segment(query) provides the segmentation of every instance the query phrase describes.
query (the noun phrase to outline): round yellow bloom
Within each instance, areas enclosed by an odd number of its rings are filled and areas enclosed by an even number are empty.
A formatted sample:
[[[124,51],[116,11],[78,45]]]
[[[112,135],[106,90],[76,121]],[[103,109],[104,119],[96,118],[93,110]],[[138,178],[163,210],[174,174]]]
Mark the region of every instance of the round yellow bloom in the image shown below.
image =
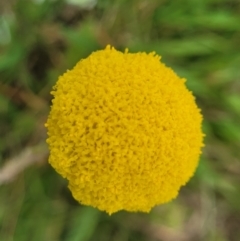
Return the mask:
[[[59,78],[51,93],[54,97],[50,113],[46,125],[49,137],[47,141],[50,149],[50,155],[49,162],[61,175],[69,181],[69,187],[75,199],[83,204],[94,206],[111,214],[120,210],[148,212],[153,206],[167,202],[176,197],[181,186],[188,181],[196,169],[201,151],[203,136],[201,129],[202,116],[196,105],[193,95],[185,86],[185,80],[178,77],[172,70],[160,62],[160,57],[154,54],[120,52],[107,45],[105,50],[94,52],[87,58],[78,62],[76,66]]]

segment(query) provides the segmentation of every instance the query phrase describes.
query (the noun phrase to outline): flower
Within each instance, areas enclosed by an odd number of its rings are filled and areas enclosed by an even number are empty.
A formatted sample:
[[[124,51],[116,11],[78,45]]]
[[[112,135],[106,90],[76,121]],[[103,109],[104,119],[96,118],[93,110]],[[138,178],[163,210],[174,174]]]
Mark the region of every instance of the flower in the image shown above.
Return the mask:
[[[202,117],[191,92],[185,87],[185,80],[178,77],[173,70],[160,62],[160,57],[154,53],[130,53],[126,49],[124,53],[108,46],[103,50],[94,52],[89,57],[78,62],[73,69],[60,76],[51,93],[54,97],[46,126],[48,130],[48,143],[50,150],[49,162],[56,170],[60,174],[68,180],[70,189],[74,198],[82,204],[94,206],[111,214],[120,210],[149,212],[152,207],[169,201],[176,197],[180,188],[190,179],[196,169],[203,144],[203,134],[201,130]]]

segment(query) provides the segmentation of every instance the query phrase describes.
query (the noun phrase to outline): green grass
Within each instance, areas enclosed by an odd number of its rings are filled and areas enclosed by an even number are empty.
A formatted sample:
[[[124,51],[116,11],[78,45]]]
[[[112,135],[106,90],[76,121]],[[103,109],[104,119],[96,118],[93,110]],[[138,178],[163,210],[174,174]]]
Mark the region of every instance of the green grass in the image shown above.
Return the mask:
[[[79,5],[72,6],[69,1],[41,1],[23,0],[13,1],[3,0],[0,4],[0,240],[5,241],[151,241],[159,240],[177,241],[240,241],[239,225],[240,221],[240,83],[240,2],[236,0],[114,0],[99,0],[94,8],[84,8]],[[46,133],[43,125],[47,117],[51,100],[50,91],[58,76],[73,66],[78,60],[87,56],[94,50],[104,48],[109,43],[121,50],[127,47],[133,52],[140,51],[156,51],[167,65],[171,66],[180,76],[187,78],[187,85],[194,94],[204,116],[204,130],[206,134],[204,152],[195,175],[187,185],[181,189],[179,197],[171,203],[154,208],[150,214],[120,212],[110,216],[95,209],[79,205],[72,197],[67,187],[67,183],[48,165],[45,143]],[[1,183],[2,170],[11,163],[13,158],[14,178]],[[30,148],[36,160],[21,169],[18,165],[25,161],[20,154]]]

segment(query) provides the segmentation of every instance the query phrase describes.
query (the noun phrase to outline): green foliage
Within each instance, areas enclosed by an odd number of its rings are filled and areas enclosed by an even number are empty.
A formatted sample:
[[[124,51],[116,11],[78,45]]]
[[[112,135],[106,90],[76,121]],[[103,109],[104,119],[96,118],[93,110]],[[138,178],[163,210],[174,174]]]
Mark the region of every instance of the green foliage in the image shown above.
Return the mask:
[[[23,0],[13,1],[3,0],[0,4],[0,240],[9,241],[45,240],[62,241],[103,241],[107,240],[120,241],[183,240],[205,240],[236,241],[240,240],[239,222],[240,223],[240,74],[239,68],[240,58],[240,4],[238,0],[113,0],[99,0],[95,6],[87,8],[80,4],[72,5],[70,1],[44,0]],[[93,51],[104,47],[109,43],[122,50],[127,47],[133,52],[140,51],[156,51],[167,65],[171,66],[181,76],[187,79],[187,85],[194,94],[204,116],[205,146],[200,164],[195,175],[187,186],[182,189],[178,198],[170,203],[156,208],[149,214],[135,214],[122,212],[109,216],[94,209],[76,203],[67,188],[67,183],[50,168],[46,158],[16,174],[16,178],[2,185],[1,178],[3,167],[10,163],[13,156],[17,156],[18,164],[22,161],[18,153],[43,141],[46,135],[43,125],[47,117],[51,98],[49,93],[58,76],[73,66],[78,60],[87,56]]]

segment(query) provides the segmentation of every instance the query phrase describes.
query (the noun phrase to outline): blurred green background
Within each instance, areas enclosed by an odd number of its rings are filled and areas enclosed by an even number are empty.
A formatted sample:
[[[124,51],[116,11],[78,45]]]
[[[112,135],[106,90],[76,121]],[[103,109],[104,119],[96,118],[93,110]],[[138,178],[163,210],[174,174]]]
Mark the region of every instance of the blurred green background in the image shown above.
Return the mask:
[[[240,241],[240,236],[240,15],[240,0],[73,0],[0,0],[0,241],[156,241]],[[181,77],[186,77],[189,89],[193,91],[204,115],[205,147],[196,174],[186,186],[182,188],[177,199],[168,204],[156,207],[148,214],[119,212],[110,216],[95,209],[79,205],[72,197],[67,187],[67,183],[47,164],[48,152],[45,142],[46,132],[44,126],[51,101],[50,91],[60,74],[73,67],[77,61],[89,55],[92,51],[104,48],[107,44],[111,44],[121,51],[128,46],[131,52],[142,51],[156,51],[167,65],[171,66]]]

